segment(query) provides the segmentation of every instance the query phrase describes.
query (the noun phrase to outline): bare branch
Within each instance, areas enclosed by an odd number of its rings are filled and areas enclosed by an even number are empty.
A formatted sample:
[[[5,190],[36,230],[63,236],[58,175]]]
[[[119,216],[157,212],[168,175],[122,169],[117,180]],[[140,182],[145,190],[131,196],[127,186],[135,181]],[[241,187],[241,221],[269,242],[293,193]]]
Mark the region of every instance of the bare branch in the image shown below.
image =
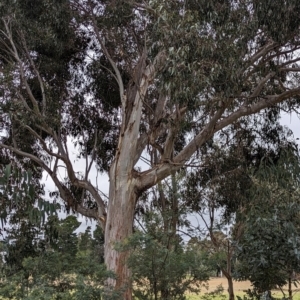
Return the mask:
[[[32,112],[31,108],[29,107],[25,99],[21,93],[17,90],[16,91],[17,93],[19,98],[21,99],[22,103],[29,112]]]
[[[216,132],[232,123],[241,117],[254,114],[263,109],[269,107],[273,106],[289,98],[300,94],[300,88],[296,88],[282,93],[279,95],[268,96],[264,98],[260,98],[259,101],[251,105],[246,105],[242,106],[236,111],[231,114],[227,117],[221,120],[217,123],[215,127],[214,132]]]
[[[42,145],[42,149],[46,151],[49,155],[57,158],[63,160],[64,158],[64,157],[49,150],[49,149],[43,138],[39,135],[38,135],[36,131],[33,130],[30,126],[26,125],[23,127],[25,128],[34,136],[39,140]]]
[[[252,65],[253,64],[257,61],[262,57],[265,55],[271,50],[277,47],[279,45],[271,41],[265,45],[260,49],[252,56],[250,57],[249,61]]]
[[[32,103],[34,110],[34,112],[40,115],[39,106],[38,108],[38,103],[35,98],[27,81],[24,70],[23,65],[23,63],[19,56],[16,45],[15,44],[13,39],[12,34],[8,25],[8,22],[4,21],[4,24],[7,32],[7,36],[11,44],[13,52],[14,57],[18,63],[20,71],[21,79],[24,84],[26,88],[27,93]]]
[[[52,170],[40,159],[34,155],[23,151],[18,149],[15,147],[10,146],[0,143],[0,148],[8,149],[9,150],[25,158],[29,158],[31,160],[35,162],[41,167],[49,174],[51,175],[52,174]]]
[[[290,68],[280,68],[280,71],[291,72],[300,72],[300,68],[292,67]]]
[[[275,75],[275,72],[272,72],[270,73],[261,80],[251,95],[250,98],[254,98],[258,96],[262,90],[266,82]]]
[[[23,34],[21,32],[20,34],[21,38],[26,55],[29,60],[30,64],[32,67],[38,79],[42,95],[42,115],[44,115],[46,110],[46,100],[45,89],[44,84],[39,72],[36,67],[34,62],[28,50],[26,42]]]
[[[88,166],[88,159],[86,162],[86,172],[85,177],[86,181],[88,179],[88,175],[91,169],[92,165],[95,160],[95,156],[97,143],[98,139],[97,132],[97,128],[95,131],[95,139],[94,146],[92,151],[90,164]],[[88,156],[86,153],[86,157],[88,158]]]
[[[125,109],[126,104],[124,100],[125,91],[123,82],[121,74],[115,62],[114,62],[107,49],[105,46],[105,43],[101,37],[100,32],[96,23],[96,22],[95,18],[93,14],[91,14],[93,27],[94,31],[95,31],[96,37],[100,45],[102,50],[106,57],[109,61],[115,73],[115,74],[119,88],[121,102],[122,102],[123,109]]]
[[[86,213],[89,212],[88,216],[87,214],[83,214],[89,217],[93,216],[94,214],[96,219],[101,219],[102,223],[105,222],[106,210],[104,202],[92,184],[88,181],[84,180],[80,180],[75,177],[75,180],[73,177],[73,182],[71,181],[74,186],[80,187],[85,189],[89,191],[97,203],[98,207],[98,216],[94,213],[88,211],[92,210],[85,209],[81,206],[79,206],[81,211],[77,212]],[[6,145],[0,143],[0,147],[11,151],[25,158],[29,158],[31,160],[35,162],[49,174],[52,179],[59,190],[62,198],[67,202],[67,196],[62,184],[58,179],[55,173],[57,162],[52,171],[41,159],[40,159],[34,155],[20,150],[14,147]],[[69,175],[69,171],[67,167],[68,173]]]

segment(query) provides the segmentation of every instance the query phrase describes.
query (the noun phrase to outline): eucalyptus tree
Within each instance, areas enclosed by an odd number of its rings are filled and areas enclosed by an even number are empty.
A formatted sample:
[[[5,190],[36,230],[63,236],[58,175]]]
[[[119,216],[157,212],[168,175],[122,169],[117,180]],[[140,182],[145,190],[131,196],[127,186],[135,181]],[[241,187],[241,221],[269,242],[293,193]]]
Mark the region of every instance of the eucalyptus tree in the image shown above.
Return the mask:
[[[253,195],[253,189],[257,188],[252,177],[261,170],[261,162],[267,158],[274,161],[275,166],[286,152],[290,152],[297,157],[297,147],[291,131],[279,124],[279,114],[272,109],[267,112],[262,120],[253,117],[240,123],[234,134],[228,129],[226,134],[231,137],[230,143],[220,137],[211,141],[207,147],[201,150],[202,160],[202,167],[192,171],[187,174],[185,183],[182,188],[182,196],[185,200],[186,204],[196,216],[201,218],[201,224],[197,229],[202,238],[210,238],[208,250],[219,259],[217,263],[228,282],[228,289],[229,299],[234,299],[234,290],[233,283],[234,275],[232,271],[235,267],[234,259],[237,243],[247,240],[244,236],[245,216],[248,211],[248,207],[262,200]],[[260,131],[249,127],[249,123],[260,127]],[[299,167],[299,162],[295,159],[295,168]],[[262,199],[267,203],[267,198]],[[248,259],[252,259],[251,253]]]
[[[209,249],[211,253],[220,258],[218,264],[228,282],[229,299],[234,299],[234,291],[233,284],[235,264],[235,254],[238,244],[248,239],[244,237],[246,223],[245,219],[249,211],[249,207],[257,205],[257,210],[261,209],[260,202],[264,202],[267,207],[270,200],[266,196],[259,198],[258,193],[252,193],[257,189],[256,178],[262,171],[262,161],[273,160],[274,168],[279,173],[280,163],[284,164],[284,158],[288,153],[292,155],[294,165],[292,169],[297,170],[299,166],[297,145],[290,130],[280,125],[276,111],[270,110],[260,122],[255,117],[245,123],[240,123],[235,135],[231,135],[231,143],[225,142],[220,139],[213,140],[202,153],[203,166],[197,170],[189,172],[182,190],[182,194],[191,210],[195,214],[202,220],[201,225],[197,228],[202,237],[209,237],[210,241]],[[260,127],[260,131],[250,128],[247,122],[254,123]],[[264,184],[268,185],[273,180],[273,176],[266,176]],[[244,254],[249,256],[248,260],[254,260],[251,253],[245,252]],[[292,165],[287,159],[286,164]],[[282,206],[286,205],[283,198]],[[298,176],[296,171],[292,175]],[[274,188],[273,184],[270,189]]]
[[[172,174],[171,177],[158,184],[157,188],[153,188],[142,196],[136,210],[134,233],[126,242],[124,245],[120,245],[121,251],[130,250],[130,255],[128,259],[128,265],[132,272],[132,278],[134,282],[134,294],[137,299],[186,299],[186,294],[188,291],[199,294],[203,281],[207,281],[209,277],[209,267],[207,263],[207,257],[204,252],[195,251],[190,247],[186,249],[184,240],[187,236],[191,236],[191,228],[188,216],[190,210],[186,203],[184,198],[180,197],[180,189],[183,182],[181,172],[177,174]]]
[[[150,210],[140,217],[141,225],[133,234],[121,248],[122,251],[130,249],[131,253],[128,259],[128,265],[132,271],[132,275],[134,282],[134,296],[138,299],[186,299],[187,292],[199,293],[201,288],[209,278],[210,269],[206,253],[198,251],[191,247],[185,248],[184,241],[181,236],[179,227],[174,230],[172,223],[174,219],[174,211],[170,210],[172,198],[165,197],[169,205],[162,210],[156,207]],[[180,208],[176,211],[177,218],[176,227],[182,225],[185,213],[184,209]]]
[[[298,149],[293,149],[282,149],[278,156],[272,158],[268,156],[262,159],[258,170],[251,175],[253,183],[249,194],[252,200],[247,203],[244,207],[243,215],[239,214],[237,217],[243,221],[243,234],[241,239],[237,243],[235,256],[238,262],[236,266],[235,275],[239,280],[250,280],[257,292],[261,293],[277,287],[281,288],[288,283],[289,285],[289,298],[292,299],[292,283],[295,278],[294,274],[299,272],[300,263],[299,246],[300,227],[299,220],[299,214],[300,210],[299,201],[300,166]]]
[[[126,286],[123,299],[131,299],[130,272],[125,263],[129,253],[115,251],[114,243],[124,240],[131,234],[135,208],[141,194],[181,168],[190,165],[200,152],[214,136],[229,127],[234,131],[247,116],[259,114],[268,108],[290,110],[296,109],[299,101],[299,47],[300,3],[296,0],[287,1],[231,0],[145,1],[69,0],[13,1],[3,0],[0,5],[1,138],[0,146],[2,155],[18,160],[20,164],[30,161],[38,168],[45,171],[55,184],[59,194],[67,208],[98,221],[105,231],[105,261],[108,268],[116,273],[117,279],[107,282],[117,289]],[[107,202],[97,187],[91,183],[89,175],[93,165],[109,176],[109,193]],[[77,144],[78,156],[86,159],[85,171],[79,175],[70,156],[70,143]],[[145,155],[149,164],[148,168],[141,170],[136,166]],[[60,178],[61,167],[66,170],[65,180]]]
[[[226,278],[228,283],[228,292],[229,300],[235,299],[234,292],[232,268],[234,267],[232,263],[235,247],[233,240],[233,230],[235,233],[234,239],[239,240],[242,230],[242,225],[239,220],[235,220],[235,214],[242,209],[245,201],[252,201],[247,198],[247,191],[251,185],[251,181],[247,173],[247,164],[251,165],[252,161],[246,161],[243,151],[239,151],[243,145],[237,141],[230,147],[225,147],[213,142],[206,153],[202,153],[202,158],[205,163],[203,167],[189,173],[186,178],[186,181],[182,190],[182,196],[186,201],[186,205],[190,207],[192,213],[196,217],[200,219],[199,224],[195,231],[200,235],[203,240],[202,246],[207,248],[211,258],[215,257],[215,269],[220,269]],[[252,153],[256,152],[253,144],[250,148]]]

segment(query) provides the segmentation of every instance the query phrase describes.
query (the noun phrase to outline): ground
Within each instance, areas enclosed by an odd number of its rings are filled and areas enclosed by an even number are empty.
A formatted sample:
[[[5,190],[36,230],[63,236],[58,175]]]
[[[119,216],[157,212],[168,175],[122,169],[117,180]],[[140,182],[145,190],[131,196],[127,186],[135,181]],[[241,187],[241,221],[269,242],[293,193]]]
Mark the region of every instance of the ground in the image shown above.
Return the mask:
[[[201,294],[215,290],[218,285],[222,285],[225,293],[227,290],[228,285],[227,280],[225,277],[214,277],[209,280],[209,286],[207,291],[205,288],[202,288]],[[234,281],[233,285],[235,294],[238,295],[244,294],[243,291],[247,290],[252,288],[250,282],[248,281]],[[292,290],[293,288],[293,296],[295,300],[300,300],[300,286],[297,287],[293,285]],[[282,298],[282,293],[279,289],[277,290],[272,291],[272,295],[277,298]],[[287,286],[283,287],[283,291],[287,294],[288,290]]]
[[[209,292],[215,290],[217,286],[222,284],[223,287],[225,291],[227,291],[228,283],[227,284],[227,279],[224,277],[214,277],[209,280],[209,290],[203,289],[203,292]],[[234,281],[234,291],[237,292],[241,292],[244,290],[250,289],[251,287],[251,283],[248,281]]]

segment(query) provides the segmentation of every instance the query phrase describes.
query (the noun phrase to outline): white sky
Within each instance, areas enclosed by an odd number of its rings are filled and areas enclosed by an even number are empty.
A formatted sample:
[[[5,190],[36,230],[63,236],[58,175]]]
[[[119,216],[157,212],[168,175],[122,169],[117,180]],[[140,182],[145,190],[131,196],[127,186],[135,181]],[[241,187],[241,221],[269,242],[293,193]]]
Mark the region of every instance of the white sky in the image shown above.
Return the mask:
[[[282,125],[286,125],[288,127],[293,131],[294,135],[295,138],[299,138],[300,140],[300,120],[295,113],[290,114],[288,113],[282,113],[281,122]],[[299,140],[298,143],[299,145]]]

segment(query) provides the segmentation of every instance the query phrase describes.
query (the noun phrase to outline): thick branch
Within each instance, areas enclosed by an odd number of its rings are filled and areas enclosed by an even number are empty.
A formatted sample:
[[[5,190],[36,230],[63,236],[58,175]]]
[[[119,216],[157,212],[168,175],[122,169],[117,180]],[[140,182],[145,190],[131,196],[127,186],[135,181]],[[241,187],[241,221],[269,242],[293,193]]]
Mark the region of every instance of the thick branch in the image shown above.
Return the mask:
[[[232,123],[238,119],[244,116],[246,116],[254,114],[265,108],[273,106],[289,98],[300,94],[300,88],[299,88],[291,90],[287,91],[286,91],[279,95],[268,96],[265,98],[261,98],[259,102],[255,103],[252,105],[244,105],[227,117],[221,120],[216,124],[214,133],[215,132],[216,132]]]
[[[97,203],[99,215],[103,220],[105,220],[106,214],[106,209],[105,204],[102,198],[99,194],[94,186],[87,180],[77,180],[74,184],[74,185],[85,189],[90,192],[90,193],[93,197]]]
[[[136,79],[132,88],[133,93],[128,93],[131,99],[125,99],[128,105],[127,101],[131,102],[131,108],[126,108],[123,112],[122,125],[122,129],[118,145],[118,153],[115,161],[119,166],[119,171],[123,174],[129,174],[139,158],[147,141],[144,134],[141,139],[138,139],[144,100],[149,85],[155,77],[157,63],[162,60],[161,54],[158,54],[154,61],[154,63],[146,66],[146,52],[144,52],[137,65],[138,69],[135,73],[140,74]],[[114,166],[111,170],[115,170]]]
[[[76,205],[76,211],[89,218],[93,218],[96,220],[100,221],[100,224],[103,230],[104,230],[105,226],[105,219],[103,214],[100,214],[99,216],[99,210],[98,212],[94,209],[90,209],[83,207],[80,203]],[[69,204],[69,196],[68,194],[70,193],[65,187],[58,179],[56,175],[53,173],[50,174],[50,175],[55,184],[59,191],[61,197],[65,202]]]
[[[262,57],[265,55],[271,50],[277,47],[278,46],[277,44],[273,42],[269,42],[264,46],[249,59],[250,63],[253,64],[257,61]]]
[[[289,98],[300,94],[300,88],[299,88],[288,91],[286,91],[279,95],[269,96],[250,106],[245,105],[240,107],[238,110],[232,113],[227,117],[220,120],[223,113],[224,109],[219,109],[218,111],[210,121],[198,135],[175,157],[172,163],[165,163],[160,165],[153,169],[147,171],[140,174],[138,189],[144,190],[149,188],[168,176],[175,170],[180,169],[190,158],[196,151],[201,146],[215,133],[242,117],[254,114],[265,108],[273,106]]]
[[[167,96],[160,94],[158,98],[155,110],[154,120],[153,121],[155,126],[158,121],[163,115],[164,111],[167,101]]]
[[[259,96],[259,95],[263,88],[266,82],[275,75],[275,72],[272,72],[270,73],[261,80],[251,95],[250,98],[254,98],[258,96]]]

